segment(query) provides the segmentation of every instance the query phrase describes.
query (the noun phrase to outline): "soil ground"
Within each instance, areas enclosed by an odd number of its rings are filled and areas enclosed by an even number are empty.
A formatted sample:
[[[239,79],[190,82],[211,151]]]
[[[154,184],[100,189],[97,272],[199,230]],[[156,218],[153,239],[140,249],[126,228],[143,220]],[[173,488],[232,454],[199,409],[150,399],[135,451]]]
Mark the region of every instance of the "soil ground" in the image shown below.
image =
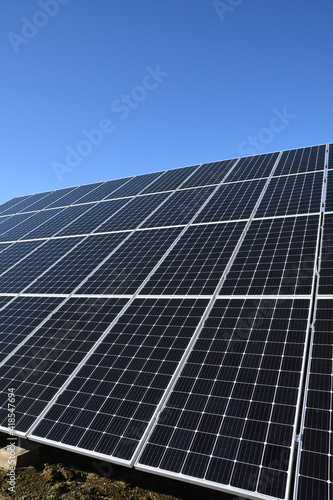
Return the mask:
[[[16,470],[16,485],[14,494],[8,490],[7,471],[0,469],[0,500],[7,500],[12,499],[19,500],[95,500],[99,499],[110,500],[231,500],[235,497],[215,491],[131,469],[109,464],[102,469],[100,461],[47,446],[40,445],[40,458],[36,464]],[[0,448],[6,446],[8,437],[4,434],[0,434]]]

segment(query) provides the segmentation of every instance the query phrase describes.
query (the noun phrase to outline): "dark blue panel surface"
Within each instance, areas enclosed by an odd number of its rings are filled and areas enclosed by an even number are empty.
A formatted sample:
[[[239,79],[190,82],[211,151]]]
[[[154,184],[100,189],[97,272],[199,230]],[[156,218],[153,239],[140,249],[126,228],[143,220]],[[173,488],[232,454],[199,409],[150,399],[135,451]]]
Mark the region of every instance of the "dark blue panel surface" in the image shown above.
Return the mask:
[[[208,300],[154,299],[136,299],[120,318],[102,342],[62,393],[34,431],[34,435],[64,444],[125,460],[130,461],[171,379],[208,303]]]
[[[48,240],[33,252],[14,266],[0,277],[0,289],[1,293],[20,293],[41,274],[59,259],[81,240],[78,238],[70,238],[68,239],[60,239]],[[7,250],[2,253],[6,254]],[[12,248],[11,246],[8,251]]]
[[[333,325],[333,299],[317,301],[316,316],[312,349],[311,353],[308,386],[306,396],[304,425],[301,432],[303,436],[300,452],[300,465],[298,480],[298,491],[297,500],[310,499],[330,500],[332,491],[330,481],[333,466],[331,449],[332,445],[333,404],[332,385],[332,369],[333,347],[332,339]]]
[[[252,179],[265,178],[269,177],[279,155],[279,153],[268,153],[270,154],[265,154],[248,157],[241,158],[240,160],[232,171],[227,178],[227,182],[238,181]]]
[[[53,312],[63,299],[52,297],[27,297],[19,296],[0,311],[0,363],[9,354],[44,320]],[[14,297],[7,298],[0,297],[0,306],[2,307]]]
[[[143,289],[141,294],[192,295],[210,295],[214,293],[224,271],[245,227],[244,221],[238,223],[191,226],[179,240],[151,277]]]
[[[182,187],[185,188],[218,184],[221,182],[230,170],[236,161],[235,159],[230,159],[232,160],[218,161],[204,164],[200,166],[193,176],[192,176],[186,181]]]
[[[310,300],[271,300],[217,299],[158,419],[137,463],[141,466],[151,467],[158,473],[177,474],[177,478],[201,483],[214,482],[216,488],[239,488],[258,495],[267,495],[277,498],[285,498],[290,451],[294,435],[296,408],[308,322]],[[274,481],[267,481],[267,477],[274,477]]]
[[[16,407],[15,405],[16,429],[26,432],[68,378],[116,317],[126,303],[127,299],[93,299],[71,298],[54,313],[51,318],[32,335],[0,368],[0,426],[6,426],[8,397],[7,388],[11,387],[15,388]]]
[[[280,159],[273,176],[296,174],[294,173],[302,173],[319,170],[323,171],[325,165],[326,145],[319,145],[321,146],[316,146],[291,150],[283,151]]]
[[[320,216],[304,216],[302,217],[293,217],[272,219],[254,220],[251,224],[240,248],[219,293],[223,295],[278,295],[311,294],[315,267],[315,262]]]
[[[312,173],[277,177],[272,178],[269,184],[256,213],[254,217],[271,217],[307,213],[320,213],[322,202],[323,176],[323,172]]]
[[[128,239],[124,243],[77,291],[78,294],[133,294],[139,288],[161,258],[181,232],[181,228],[169,228],[167,229],[145,231],[137,231]]]
[[[116,247],[129,233],[112,233],[114,234],[96,235],[91,236],[86,239],[68,254],[65,258],[61,260],[26,290],[27,293],[50,293],[54,294],[61,293],[71,293]]]

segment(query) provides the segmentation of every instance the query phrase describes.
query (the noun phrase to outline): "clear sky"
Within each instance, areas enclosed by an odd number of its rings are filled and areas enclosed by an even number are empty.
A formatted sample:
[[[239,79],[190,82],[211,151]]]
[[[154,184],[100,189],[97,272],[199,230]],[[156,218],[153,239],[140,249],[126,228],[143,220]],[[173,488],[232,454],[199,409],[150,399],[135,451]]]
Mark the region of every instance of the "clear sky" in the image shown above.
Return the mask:
[[[0,0],[1,76],[0,204],[15,196],[199,163],[316,144],[333,141],[332,116],[332,55],[333,39],[332,24],[333,4],[331,0],[137,0]]]

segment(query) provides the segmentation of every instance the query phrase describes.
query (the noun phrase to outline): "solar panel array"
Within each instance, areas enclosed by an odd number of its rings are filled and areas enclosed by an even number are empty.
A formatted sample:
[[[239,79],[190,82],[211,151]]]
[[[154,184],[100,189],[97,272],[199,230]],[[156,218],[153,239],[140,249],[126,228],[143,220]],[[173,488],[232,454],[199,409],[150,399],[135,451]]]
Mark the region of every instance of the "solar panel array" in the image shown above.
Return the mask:
[[[329,168],[333,168],[331,144],[326,176],[326,145],[203,164],[20,197],[0,205],[0,429],[8,433],[7,388],[16,389],[16,434],[35,441],[248,498],[289,499],[295,485],[295,498],[330,498],[331,482],[332,342],[332,246],[333,210]],[[323,192],[327,199],[323,212]]]

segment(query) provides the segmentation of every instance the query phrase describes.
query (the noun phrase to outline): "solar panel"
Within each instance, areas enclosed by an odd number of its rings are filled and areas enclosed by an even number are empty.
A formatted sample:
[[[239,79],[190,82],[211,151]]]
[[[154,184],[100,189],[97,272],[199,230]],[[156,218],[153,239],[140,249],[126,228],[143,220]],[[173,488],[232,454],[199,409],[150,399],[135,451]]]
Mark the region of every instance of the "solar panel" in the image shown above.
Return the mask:
[[[320,215],[309,216],[254,220],[251,224],[223,285],[220,294],[225,295],[259,295],[263,294],[274,295],[304,295],[311,294],[315,269],[315,260],[319,230]]]
[[[32,206],[35,202],[41,200],[51,193],[51,191],[47,192],[34,194],[26,197],[21,197],[21,201],[20,201],[16,204],[11,205],[11,206],[4,210],[1,211],[2,215],[13,214],[15,214],[27,209]]]
[[[4,273],[0,275],[0,287],[1,293],[20,293],[39,276],[80,241],[80,238],[70,238],[66,239],[60,239],[48,240],[41,245],[33,252],[32,252],[14,266],[10,268]]]
[[[36,214],[33,212],[31,213],[14,215],[6,218],[5,219],[0,226],[0,241],[5,240],[6,238],[6,233],[30,218]]]
[[[328,500],[332,497],[332,455],[331,451],[332,441],[331,433],[333,404],[332,397],[332,369],[333,347],[332,341],[333,321],[333,299],[319,299],[316,308],[316,317],[310,354],[310,366],[308,375],[306,401],[301,432],[302,439],[300,445],[298,469],[298,477],[295,500],[302,500],[306,498]]]
[[[200,188],[176,191],[154,214],[150,216],[148,220],[144,223],[143,227],[155,227],[186,224],[190,222],[190,221],[202,205],[212,193],[214,189],[213,187],[203,187],[205,188]]]
[[[25,195],[27,196],[22,196],[13,198],[13,199],[6,202],[0,206],[0,214],[3,215],[3,213],[7,211],[8,209],[13,208],[18,205],[21,201],[25,200],[32,195]]]
[[[330,145],[329,143],[329,147],[328,162],[328,169],[332,169],[333,167],[333,143],[331,143]]]
[[[306,174],[292,175],[284,177],[276,177],[271,180],[256,213],[256,217],[271,217],[307,213],[318,213],[320,209],[322,201],[323,172],[317,172]]]
[[[326,145],[322,145],[318,146],[314,146],[306,148],[301,148],[292,150],[284,151],[277,167],[274,173],[274,176],[294,174],[320,170],[324,170],[325,165]]]
[[[8,302],[12,300],[12,297],[10,296],[0,296],[0,309],[2,309]]]
[[[214,194],[207,204],[196,218],[195,223],[202,223],[222,221],[242,219],[248,219],[256,205],[266,183],[266,180],[259,180],[222,184]]]
[[[327,177],[326,189],[325,208],[325,212],[333,212],[333,172],[329,171],[328,170]],[[0,229],[1,231],[1,227],[0,225]]]
[[[329,171],[325,180],[326,145],[190,166],[20,197],[0,205],[0,387],[0,429],[7,432],[7,386],[16,387],[16,435],[66,449],[250,499],[290,500],[290,492],[299,485],[298,500],[312,497],[329,500],[330,478],[330,438],[324,397],[331,396],[331,346],[327,338],[332,319],[331,260],[333,217]],[[323,210],[323,193],[327,200]]]
[[[12,217],[10,216],[0,216],[0,227],[2,223],[10,219]],[[1,232],[1,227],[0,230]]]
[[[13,297],[0,297],[0,303],[2,308],[0,311],[0,325],[1,329],[0,346],[0,362],[2,362],[21,342],[25,340],[27,336],[33,332],[38,325],[50,315],[63,300],[55,297],[28,297],[18,296],[13,301]],[[8,303],[11,299],[12,303]]]
[[[175,240],[180,233],[180,228],[170,228],[150,231],[136,231],[130,238],[123,242],[120,248],[113,253],[112,257],[105,262],[79,289],[76,293],[89,295],[98,294],[134,294],[141,284],[149,275],[170,246]]]
[[[323,230],[322,253],[321,251],[320,268],[319,294],[328,295],[333,295],[333,261],[332,257],[333,249],[333,214],[325,214],[324,219]]]
[[[71,298],[54,313],[51,318],[33,333],[0,368],[0,383],[2,387],[15,387],[15,394],[17,401],[15,412],[17,421],[16,429],[22,432],[26,432],[47,405],[57,393],[58,389],[67,381],[69,376],[89,352],[126,303],[126,299],[113,299]],[[0,396],[0,427],[6,428],[6,404],[3,392]]]
[[[79,203],[88,203],[102,200],[116,191],[120,187],[126,183],[132,178],[125,178],[121,179],[118,179],[111,181],[104,182],[97,187],[77,200],[74,204]]]
[[[49,238],[57,235],[60,230],[64,228],[93,207],[89,203],[87,205],[81,205],[65,207],[55,210],[61,210],[48,220],[47,224],[42,224],[35,228],[30,231],[27,235],[22,237],[26,239],[45,238]],[[6,238],[6,235],[3,236]]]
[[[180,479],[200,485],[210,486],[228,492],[237,491],[240,495],[252,493],[252,498],[285,498],[286,489],[291,462],[298,396],[308,325],[309,300],[291,299],[236,299],[230,298],[216,301],[159,417],[137,462],[137,468]]]
[[[133,463],[133,456],[180,361],[209,301],[202,299],[135,299],[66,388],[33,432],[34,440],[40,438],[44,442],[57,442],[61,445],[92,453],[96,456],[113,457],[115,461],[126,464]]]
[[[65,258],[60,260],[50,269],[26,289],[26,293],[47,294],[68,294],[75,290],[75,288],[95,270],[103,261],[128,235],[128,233],[114,233],[116,234],[94,235],[82,240]]]
[[[11,245],[11,243],[0,243],[0,253]]]
[[[148,216],[152,214],[155,209],[168,197],[171,193],[159,193],[161,194],[150,195],[134,198],[121,210],[106,221],[98,228],[98,232],[107,232],[121,230],[127,230],[134,229],[140,225]]]
[[[97,183],[93,184],[90,184],[77,187],[72,190],[66,195],[56,200],[46,208],[51,208],[68,206],[76,202],[81,198],[87,194],[91,193],[97,188],[103,184],[101,183]]]
[[[244,229],[246,223],[240,222],[235,224],[216,224],[192,226],[185,232],[148,281],[140,293],[148,295],[212,295],[216,288]]]
[[[28,241],[26,242],[19,242],[12,244],[7,244],[5,249],[1,252],[0,257],[0,276],[11,267],[13,266],[29,254],[43,243],[42,241]]]
[[[71,192],[76,190],[76,188],[71,187],[73,188],[66,188],[53,191],[51,193],[44,197],[38,200],[34,203],[30,205],[25,209],[22,210],[22,212],[28,211],[32,211],[41,210],[50,205],[57,200],[61,200],[66,195]]]
[[[87,206],[87,211],[85,211],[77,218],[63,229],[56,234],[60,236],[85,234],[89,234],[94,231],[123,207],[133,199],[128,198],[126,199],[118,199]]]
[[[15,241],[25,237],[29,239],[30,232],[41,226],[50,219],[61,212],[61,209],[55,209],[51,210],[34,212],[29,213],[30,217],[21,221],[19,224],[17,224],[11,229],[7,231],[3,234],[1,238],[6,241]],[[17,219],[19,216],[13,218]]]
[[[228,182],[244,180],[263,178],[268,178],[279,156],[279,153],[269,153],[271,154],[256,155],[256,156],[241,158],[235,167],[227,177]]]
[[[236,159],[231,159],[233,160],[228,160],[216,162],[208,163],[202,165],[196,170],[195,174],[188,179],[182,186],[184,188],[203,186],[214,184],[215,185],[220,183],[236,163]]]
[[[142,190],[141,194],[145,194],[154,193],[173,190],[179,188],[188,178],[193,176],[194,172],[198,169],[199,165],[195,165],[193,166],[180,168],[172,170],[166,171],[163,175],[153,182],[146,188]]]
[[[155,172],[152,173],[141,175],[134,177],[128,182],[122,186],[117,189],[116,191],[105,198],[106,199],[118,198],[122,197],[135,196],[140,193],[146,188],[150,186],[150,184],[161,176],[163,176],[164,172]]]

